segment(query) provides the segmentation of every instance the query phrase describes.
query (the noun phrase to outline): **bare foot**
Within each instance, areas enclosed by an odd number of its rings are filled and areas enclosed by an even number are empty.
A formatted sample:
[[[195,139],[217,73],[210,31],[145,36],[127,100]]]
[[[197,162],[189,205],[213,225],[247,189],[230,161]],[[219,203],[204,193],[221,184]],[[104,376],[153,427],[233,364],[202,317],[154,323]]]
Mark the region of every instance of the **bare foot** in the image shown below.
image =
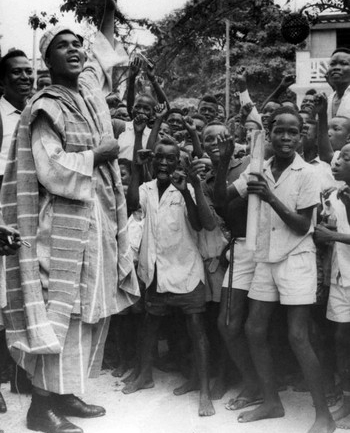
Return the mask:
[[[264,419],[277,418],[284,417],[285,413],[283,408],[282,403],[277,403],[273,405],[264,403],[255,409],[254,410],[241,413],[238,417],[238,422],[243,423],[252,422]]]
[[[136,368],[127,376],[121,381],[125,383],[125,384],[133,382],[136,380],[139,374],[139,373]]]
[[[322,417],[318,417],[315,422],[311,428],[308,432],[309,433],[330,433],[334,432],[336,428],[336,424],[333,419],[329,416],[326,416]],[[349,423],[350,423],[350,419],[349,418]],[[349,425],[348,429],[349,427],[350,429],[350,424]]]
[[[348,416],[346,417],[341,419],[337,422],[336,423],[336,427],[340,429],[350,429],[350,416]]]
[[[215,414],[215,410],[211,401],[208,395],[206,394],[202,394],[201,392],[200,397],[199,408],[198,412],[199,416],[211,416]]]
[[[334,421],[338,421],[350,415],[350,399],[346,397],[344,397],[343,400],[343,402],[339,409],[335,410],[337,411],[332,412],[332,416],[334,420]]]
[[[228,403],[225,404],[225,408],[228,410],[238,410],[243,409],[250,406],[256,405],[260,405],[264,402],[260,392],[258,388],[251,388],[245,387],[237,397],[230,399]]]
[[[142,389],[149,389],[154,387],[154,383],[152,379],[147,379],[140,375],[135,381],[129,383],[123,388],[122,392],[125,394],[130,394]]]
[[[117,368],[113,370],[112,375],[112,376],[120,378],[120,377],[124,376],[124,375],[128,370],[128,366],[125,364],[123,364],[117,367]]]
[[[183,385],[173,390],[173,394],[177,396],[185,394],[189,392],[199,390],[199,385],[198,381],[188,380],[190,381],[185,382]]]
[[[216,380],[212,389],[210,392],[211,400],[221,400],[227,391],[227,383],[220,377],[219,376]]]

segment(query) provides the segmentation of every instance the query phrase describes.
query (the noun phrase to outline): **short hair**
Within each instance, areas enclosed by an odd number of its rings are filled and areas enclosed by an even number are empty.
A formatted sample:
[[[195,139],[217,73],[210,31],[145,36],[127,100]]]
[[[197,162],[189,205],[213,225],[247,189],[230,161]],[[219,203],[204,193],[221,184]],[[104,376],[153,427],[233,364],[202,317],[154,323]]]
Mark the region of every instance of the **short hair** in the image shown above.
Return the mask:
[[[350,55],[350,49],[345,47],[340,47],[336,48],[332,53],[331,56],[332,56],[337,53],[340,52],[346,53]]]
[[[312,88],[308,90],[305,92],[305,95],[312,95],[312,96],[318,93],[317,92],[315,89]]]
[[[17,57],[24,57],[28,59],[27,55],[21,50],[16,49],[10,51],[4,56],[0,59],[0,80],[2,80],[5,78],[6,72],[6,64],[9,59]]]
[[[247,120],[246,120],[244,125],[249,122],[256,124],[258,126],[259,130],[262,130],[262,125],[258,122],[252,119],[247,118]]]
[[[147,98],[151,101],[152,107],[153,108],[158,104],[151,94],[144,92],[137,94],[135,98],[135,103],[137,99],[142,98]]]
[[[288,98],[281,100],[281,105],[283,105],[283,103],[288,102],[294,105],[293,106],[293,107],[297,112],[299,109],[296,103],[290,99],[286,99]]]
[[[193,119],[197,119],[203,121],[206,125],[207,121],[206,118],[202,115],[198,113],[196,113],[192,115],[191,118]]]
[[[276,117],[279,115],[286,114],[290,114],[294,116],[298,119],[299,125],[299,131],[301,132],[303,125],[303,119],[298,112],[291,107],[285,106],[278,107],[278,108],[272,112],[268,120],[268,131],[272,132],[271,131],[275,122]]]
[[[333,119],[330,120],[338,118],[346,120],[346,127],[348,132],[350,133],[350,118],[346,116],[337,115],[331,118]]]
[[[121,158],[117,160],[119,165],[124,165],[131,174],[132,165],[132,162],[129,160],[125,158]]]
[[[214,95],[207,94],[206,96],[205,94],[199,102],[198,106],[202,103],[200,102],[204,102],[211,103],[217,105],[218,105],[218,102]]]
[[[176,149],[177,156],[179,157],[180,153],[180,149],[177,142],[171,137],[167,136],[166,136],[162,138],[157,142],[156,147],[159,145],[174,146]]]
[[[277,99],[269,99],[263,106],[263,108],[269,103],[271,102],[277,104],[281,106],[281,102]]]
[[[221,126],[227,129],[228,131],[228,129],[227,125],[223,123],[218,120],[214,120],[205,125],[205,127],[203,129],[202,134],[204,135],[205,130],[211,126]]]
[[[111,93],[112,94],[107,95],[106,100],[107,104],[109,107],[110,108],[118,108],[118,107],[121,102],[120,98],[115,94]]]
[[[169,116],[172,114],[181,114],[179,115],[184,116],[184,113],[182,109],[175,107],[173,108],[172,108],[167,112],[166,116],[166,120],[168,120]]]

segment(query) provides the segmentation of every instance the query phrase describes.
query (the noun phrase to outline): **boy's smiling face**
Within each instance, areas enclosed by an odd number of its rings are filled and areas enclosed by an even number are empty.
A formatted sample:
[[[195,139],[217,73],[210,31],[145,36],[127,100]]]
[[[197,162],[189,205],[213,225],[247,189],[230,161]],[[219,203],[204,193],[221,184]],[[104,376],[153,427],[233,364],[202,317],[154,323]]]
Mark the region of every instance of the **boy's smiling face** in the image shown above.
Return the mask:
[[[332,168],[332,172],[335,179],[339,181],[345,181],[349,186],[350,184],[350,144],[348,144],[343,147],[337,160],[335,163],[334,167]]]
[[[176,170],[179,160],[179,150],[176,145],[164,144],[159,143],[155,149],[155,154],[153,162],[154,173],[159,183],[170,183],[170,175]]]
[[[212,161],[214,163],[218,163],[220,158],[220,154],[218,146],[218,136],[222,133],[228,135],[228,131],[226,127],[222,125],[211,125],[206,127],[203,133],[203,143],[204,149]]]
[[[273,122],[272,128],[270,132],[270,137],[271,143],[275,156],[282,158],[290,158],[294,155],[296,150],[300,144],[301,134],[301,126],[298,118],[294,115],[290,113],[284,113],[276,116]]]

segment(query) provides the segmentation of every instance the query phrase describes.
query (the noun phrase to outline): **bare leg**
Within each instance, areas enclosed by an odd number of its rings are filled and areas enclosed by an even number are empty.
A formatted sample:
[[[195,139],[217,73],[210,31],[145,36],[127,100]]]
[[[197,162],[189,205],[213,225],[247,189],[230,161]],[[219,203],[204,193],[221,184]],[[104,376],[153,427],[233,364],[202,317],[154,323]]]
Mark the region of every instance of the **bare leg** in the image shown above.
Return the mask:
[[[227,295],[228,289],[223,287],[220,308],[220,314],[218,320],[218,326],[221,334],[224,340],[230,356],[238,368],[243,380],[243,389],[237,398],[231,400],[228,404],[229,408],[236,410],[244,407],[244,400],[246,403],[256,400],[260,395],[260,391],[258,383],[258,378],[251,357],[247,339],[244,330],[244,323],[246,319],[248,310],[248,292],[240,289],[232,289],[232,299],[230,313],[230,322],[228,326],[226,325]]]
[[[140,373],[136,379],[125,386],[122,391],[125,394],[130,394],[135,392],[141,389],[146,389],[154,387],[154,384],[152,374],[152,361],[153,349],[157,341],[157,333],[160,323],[161,317],[155,316],[148,313],[146,315],[144,324],[145,330],[144,337],[142,342],[141,353],[141,368]]]
[[[311,346],[309,339],[308,325],[310,306],[306,305],[300,306],[288,306],[288,313],[289,340],[293,350],[299,362],[312,396],[316,412],[316,419],[314,424],[309,431],[309,433],[330,433],[334,431],[336,427],[328,408],[323,387],[323,376],[319,362]]]
[[[335,336],[338,370],[340,376],[342,389],[344,393],[343,404],[338,410],[332,413],[334,420],[337,421],[341,420],[341,422],[337,423],[337,426],[348,429],[350,428],[350,420],[345,419],[350,413],[350,344],[349,339],[350,323],[337,323],[337,328]]]
[[[210,416],[216,414],[210,398],[209,387],[208,362],[208,352],[209,350],[203,322],[202,314],[191,314],[186,316],[189,333],[191,338],[194,350],[196,364],[200,383],[200,397],[199,410],[198,412],[200,416]]]
[[[278,394],[276,385],[271,354],[267,341],[267,331],[270,318],[277,303],[251,300],[249,308],[249,316],[246,325],[246,331],[252,356],[256,371],[259,377],[260,384],[264,400],[263,404],[251,411],[244,412],[238,416],[238,421],[243,423],[256,421],[262,419],[284,417],[284,410]]]

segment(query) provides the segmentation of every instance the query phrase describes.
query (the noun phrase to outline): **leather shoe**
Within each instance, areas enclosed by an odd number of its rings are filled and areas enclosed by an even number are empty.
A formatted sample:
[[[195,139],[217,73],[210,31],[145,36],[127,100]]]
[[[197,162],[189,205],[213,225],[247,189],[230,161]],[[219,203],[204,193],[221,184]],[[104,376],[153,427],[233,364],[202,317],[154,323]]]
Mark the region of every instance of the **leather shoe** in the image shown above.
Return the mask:
[[[7,412],[7,408],[6,403],[0,391],[0,413],[4,413]]]
[[[103,416],[106,412],[104,408],[100,406],[93,405],[89,405],[74,395],[70,394],[61,395],[55,394],[53,397],[53,404],[56,410],[61,414],[67,416],[71,416],[85,418],[91,418]]]
[[[83,430],[69,421],[64,417],[57,413],[56,413],[54,409],[48,407],[46,408],[41,408],[40,413],[37,408],[35,409],[32,404],[29,409],[27,415],[27,428],[31,430],[44,432],[47,433],[83,433]]]

